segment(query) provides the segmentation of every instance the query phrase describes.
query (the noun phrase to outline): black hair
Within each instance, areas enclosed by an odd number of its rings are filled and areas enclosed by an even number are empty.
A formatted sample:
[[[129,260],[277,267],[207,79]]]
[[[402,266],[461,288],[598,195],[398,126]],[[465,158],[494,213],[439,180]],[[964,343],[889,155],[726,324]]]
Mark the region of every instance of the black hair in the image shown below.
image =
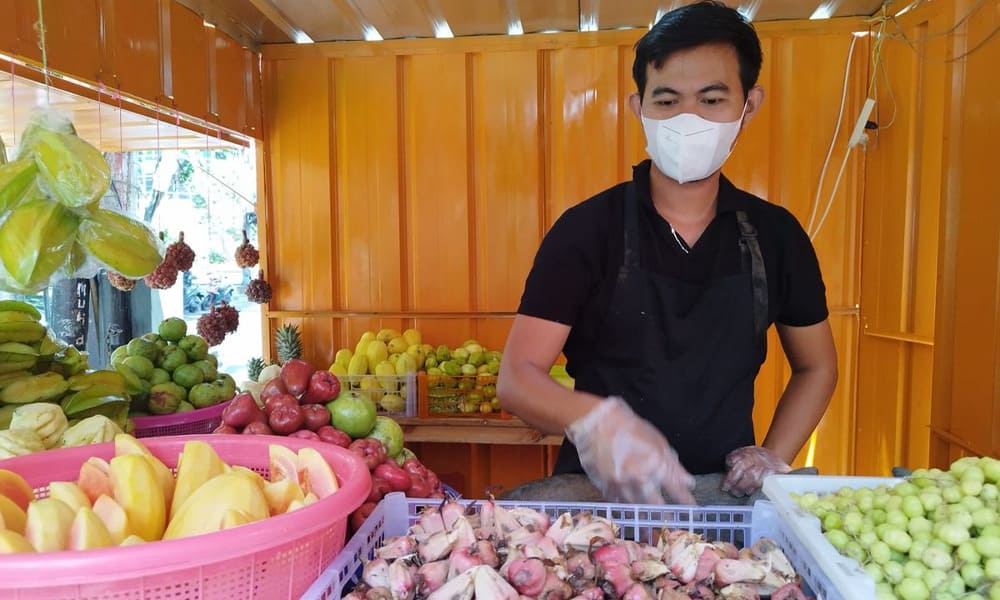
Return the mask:
[[[756,85],[762,63],[762,53],[758,36],[752,25],[737,11],[716,0],[703,0],[666,12],[636,44],[632,74],[642,100],[647,82],[647,65],[653,65],[657,70],[675,52],[707,44],[726,44],[732,46],[737,54],[744,97]]]

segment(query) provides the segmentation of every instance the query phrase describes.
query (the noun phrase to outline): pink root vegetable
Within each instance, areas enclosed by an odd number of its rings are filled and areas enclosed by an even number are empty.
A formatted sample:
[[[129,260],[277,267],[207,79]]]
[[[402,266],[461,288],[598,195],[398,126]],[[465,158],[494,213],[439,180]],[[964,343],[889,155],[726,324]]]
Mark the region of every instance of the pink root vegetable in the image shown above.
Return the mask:
[[[510,514],[523,526],[532,528],[544,535],[550,527],[550,519],[547,514],[528,508],[517,507],[509,510]]]
[[[630,587],[636,582],[631,576],[631,571],[628,563],[615,563],[604,568],[603,577],[613,588],[617,598],[621,598]]]
[[[694,576],[694,581],[703,581],[709,577],[714,571],[715,565],[721,558],[718,549],[713,546],[709,546],[704,548],[698,560],[696,572]]]
[[[475,568],[474,583],[475,598],[479,598],[501,600],[518,600],[519,596],[518,592],[492,568],[484,566]]]
[[[671,556],[670,570],[677,579],[684,583],[688,583],[694,581],[698,569],[700,556],[708,544],[700,542],[686,546],[679,552]]]
[[[393,600],[392,594],[387,587],[376,587],[368,590],[365,596],[366,600]]]
[[[613,525],[608,521],[604,519],[594,518],[589,523],[577,527],[567,535],[564,541],[565,548],[586,549],[596,546],[606,545],[614,543],[617,538]]]
[[[396,560],[389,565],[389,590],[393,598],[413,598],[416,591],[416,567],[409,565],[404,561]]]
[[[542,591],[538,596],[538,600],[569,600],[574,593],[570,585],[558,577],[555,572],[549,570],[546,575]]]
[[[759,600],[755,585],[746,583],[736,583],[722,587],[719,591],[719,598],[723,600]]]
[[[500,566],[500,559],[493,544],[488,541],[482,540],[476,543],[474,553],[478,555],[482,562],[482,564],[495,569]]]
[[[509,565],[506,578],[520,594],[532,597],[538,597],[545,587],[547,574],[544,563],[539,559],[533,558],[517,559]]]
[[[739,551],[733,543],[717,541],[712,543],[720,552],[722,558],[737,559],[739,558]]]
[[[574,528],[572,517],[569,513],[562,513],[551,525],[545,534],[546,537],[553,540],[558,547],[564,548],[564,542],[566,537]]]
[[[494,535],[497,541],[506,541],[510,534],[523,527],[510,512],[509,510],[499,505],[495,505],[494,510]]]
[[[427,596],[426,600],[472,600],[475,593],[474,580],[470,572],[466,572],[448,581],[434,592]]]
[[[423,533],[428,535],[445,530],[445,526],[444,521],[440,512],[437,508],[428,508],[423,511],[420,516],[417,524]]]
[[[477,554],[473,554],[469,548],[460,548],[451,552],[449,560],[449,569],[447,577],[449,580],[474,568],[483,564],[482,560]]]
[[[595,563],[603,569],[606,569],[613,565],[622,564],[627,564],[629,560],[627,549],[621,545],[615,544],[600,547],[594,550],[591,554]]]
[[[654,597],[646,587],[640,583],[635,583],[630,587],[622,597],[622,600],[654,600]]]
[[[459,517],[453,524],[452,531],[455,547],[467,547],[475,545],[478,539],[472,526],[465,517]]]
[[[453,498],[445,501],[440,509],[441,516],[444,524],[445,529],[451,530],[455,528],[457,520],[461,518],[464,519],[465,515],[466,507]]]
[[[751,548],[753,555],[761,562],[770,565],[771,570],[786,580],[790,580],[795,578],[795,571],[786,556],[777,544],[772,540],[763,536],[755,542]]]
[[[418,554],[422,562],[431,562],[446,558],[450,554],[455,543],[453,536],[447,532],[443,531],[438,531],[427,538],[422,545],[418,545]]]
[[[577,594],[572,600],[604,600],[604,592],[600,588],[592,584],[578,590]]]
[[[365,564],[363,571],[362,578],[366,585],[372,588],[376,588],[380,587],[389,588],[389,563],[384,559],[380,558],[376,558]]]
[[[388,539],[375,552],[376,557],[388,560],[392,560],[406,556],[415,552],[417,547],[416,541],[412,537],[406,536],[399,536]]]
[[[669,573],[668,567],[661,562],[648,560],[639,560],[631,563],[630,568],[631,577],[641,582],[649,582]]]
[[[578,581],[593,581],[596,577],[596,567],[588,555],[584,552],[572,552],[566,556],[566,568],[572,578]]]
[[[509,571],[510,566],[517,561],[526,558],[523,552],[520,548],[513,547],[508,549],[506,559],[499,569],[500,575],[506,579],[510,580]]]
[[[489,498],[480,505],[479,520],[480,518],[480,528],[487,531],[492,531],[494,525],[495,503]]]
[[[726,586],[730,584],[744,582],[759,582],[768,574],[768,570],[756,562],[745,560],[719,559],[714,569],[715,581],[718,586]]]
[[[507,544],[512,547],[537,546],[544,538],[543,534],[537,531],[532,530],[523,526],[509,533],[507,540]]]
[[[631,540],[621,540],[616,542],[624,547],[628,554],[629,562],[633,562],[639,560],[643,560],[645,557],[645,553],[641,545]]]
[[[449,566],[449,560],[442,560],[426,563],[420,566],[417,572],[417,592],[422,595],[426,595],[437,590],[444,585],[448,578]]]
[[[774,591],[771,595],[771,600],[806,600],[806,597],[798,583],[788,583]]]

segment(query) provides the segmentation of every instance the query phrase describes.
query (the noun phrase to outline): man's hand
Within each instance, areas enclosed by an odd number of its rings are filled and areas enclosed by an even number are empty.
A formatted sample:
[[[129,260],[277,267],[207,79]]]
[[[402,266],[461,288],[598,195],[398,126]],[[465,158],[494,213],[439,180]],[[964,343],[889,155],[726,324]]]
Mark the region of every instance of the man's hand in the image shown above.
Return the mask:
[[[792,468],[767,448],[756,446],[748,446],[734,450],[727,455],[726,462],[728,469],[727,475],[721,487],[722,491],[727,492],[738,497],[752,495],[760,489],[766,476],[777,473],[788,473]]]
[[[626,503],[661,504],[671,503],[696,504],[692,491],[695,481],[679,462],[676,454],[660,431],[648,422],[636,415],[622,399],[613,397],[600,402],[584,416],[571,423],[566,432],[567,437],[577,447],[581,463],[587,475],[608,501]]]

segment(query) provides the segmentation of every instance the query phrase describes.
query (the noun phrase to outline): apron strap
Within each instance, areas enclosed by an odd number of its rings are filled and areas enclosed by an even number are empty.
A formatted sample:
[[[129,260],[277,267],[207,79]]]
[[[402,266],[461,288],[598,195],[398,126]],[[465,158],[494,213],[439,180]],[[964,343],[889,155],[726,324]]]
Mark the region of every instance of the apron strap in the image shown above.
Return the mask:
[[[625,192],[624,221],[624,255],[623,266],[619,273],[619,279],[630,269],[638,269],[640,265],[640,245],[638,223],[639,204],[634,182],[630,181],[626,183]]]
[[[756,335],[761,335],[766,332],[768,324],[768,291],[765,267],[757,237],[757,229],[750,223],[745,211],[737,211],[736,215],[741,234],[740,246],[744,265],[749,258],[751,272],[754,318],[754,330]]]

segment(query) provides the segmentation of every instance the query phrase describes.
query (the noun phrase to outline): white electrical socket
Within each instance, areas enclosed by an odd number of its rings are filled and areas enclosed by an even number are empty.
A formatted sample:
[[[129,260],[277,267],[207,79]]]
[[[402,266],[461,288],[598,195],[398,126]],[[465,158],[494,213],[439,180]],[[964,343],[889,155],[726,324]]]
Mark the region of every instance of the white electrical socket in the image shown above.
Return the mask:
[[[848,142],[848,149],[852,148],[862,142],[865,136],[865,127],[869,119],[875,105],[875,99],[867,98],[864,103],[859,116]]]

